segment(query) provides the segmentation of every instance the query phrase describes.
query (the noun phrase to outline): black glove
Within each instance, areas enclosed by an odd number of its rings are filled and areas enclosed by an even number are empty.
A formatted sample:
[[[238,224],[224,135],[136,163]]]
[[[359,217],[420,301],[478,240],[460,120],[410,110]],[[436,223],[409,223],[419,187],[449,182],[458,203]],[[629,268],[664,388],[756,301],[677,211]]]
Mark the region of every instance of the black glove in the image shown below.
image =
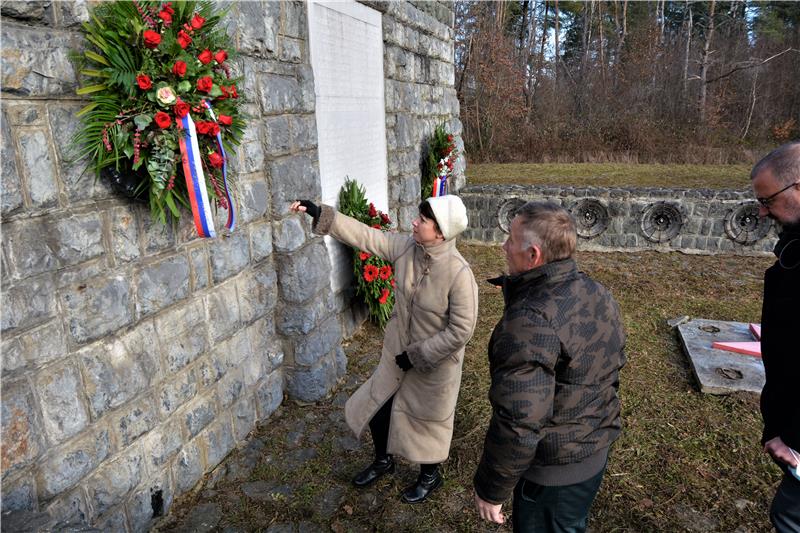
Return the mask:
[[[306,213],[314,218],[314,222],[318,219],[321,213],[321,208],[311,201],[309,200],[299,200],[301,206],[306,208]]]
[[[403,353],[396,356],[395,359],[396,363],[403,371],[407,371],[414,367],[410,360],[405,350]]]

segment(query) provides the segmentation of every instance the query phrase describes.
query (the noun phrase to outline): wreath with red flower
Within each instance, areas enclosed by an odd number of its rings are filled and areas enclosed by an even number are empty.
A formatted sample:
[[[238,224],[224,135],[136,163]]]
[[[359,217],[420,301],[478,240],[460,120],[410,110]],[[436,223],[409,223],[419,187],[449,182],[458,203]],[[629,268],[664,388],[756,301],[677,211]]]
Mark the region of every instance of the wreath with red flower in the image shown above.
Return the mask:
[[[428,154],[425,164],[421,182],[421,189],[422,201],[434,195],[433,187],[438,177],[440,181],[449,182],[454,174],[454,166],[459,154],[455,144],[454,135],[445,129],[445,125],[440,123],[435,129],[428,143]],[[436,196],[446,193],[449,183],[446,184],[444,192],[440,191]]]
[[[75,56],[80,66],[81,86],[76,93],[89,96],[91,102],[78,113],[82,123],[72,142],[75,159],[89,158],[98,177],[122,176],[134,180],[130,195],[149,201],[153,216],[165,223],[168,213],[179,219],[182,206],[191,210],[198,193],[210,204],[232,210],[226,181],[227,157],[241,141],[245,126],[237,86],[240,80],[232,76],[231,60],[235,51],[222,23],[225,12],[208,1],[186,1],[164,2],[137,0],[99,3],[91,12],[90,20],[82,25],[88,48]],[[189,130],[195,139],[186,147]],[[196,175],[194,189],[190,178],[187,173]],[[194,158],[188,166],[186,152]]]

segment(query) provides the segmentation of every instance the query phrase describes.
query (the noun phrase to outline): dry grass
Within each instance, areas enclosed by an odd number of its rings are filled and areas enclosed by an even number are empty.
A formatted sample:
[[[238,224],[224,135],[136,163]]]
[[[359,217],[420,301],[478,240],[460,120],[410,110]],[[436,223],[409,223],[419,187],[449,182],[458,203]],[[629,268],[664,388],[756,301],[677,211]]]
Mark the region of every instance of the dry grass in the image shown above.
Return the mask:
[[[509,164],[469,164],[466,172],[468,185],[496,184],[549,185],[568,184],[573,186],[624,187],[668,187],[689,188],[740,189],[749,187],[749,179],[750,165],[688,165],[646,164],[594,164],[590,163],[570,164],[523,164],[511,163]]]
[[[723,397],[700,395],[674,333],[665,321],[677,315],[740,321],[759,321],[763,271],[771,261],[767,258],[646,253],[581,253],[578,258],[581,268],[606,285],[620,302],[628,335],[628,363],[621,376],[624,431],[612,450],[607,474],[591,513],[590,526],[593,532],[708,531],[769,531],[767,511],[778,477],[778,471],[759,449],[761,423],[756,396],[744,394]],[[511,531],[507,528],[481,523],[473,510],[471,481],[482,446],[489,415],[486,346],[490,334],[502,311],[501,293],[482,281],[503,270],[502,252],[495,247],[461,245],[460,249],[472,266],[481,291],[479,324],[467,350],[450,460],[444,465],[445,485],[425,505],[411,506],[400,504],[399,491],[415,477],[415,468],[404,464],[396,475],[380,481],[376,487],[361,492],[349,486],[349,478],[372,457],[366,435],[360,450],[343,452],[337,443],[347,433],[341,423],[342,408],[329,400],[312,406],[298,406],[288,402],[255,434],[267,443],[260,464],[249,479],[275,480],[294,486],[293,496],[273,502],[254,503],[241,495],[239,483],[222,484],[174,507],[172,525],[191,512],[192,503],[215,500],[224,508],[224,523],[249,531],[265,531],[271,524],[305,520],[316,523],[322,531],[417,531],[422,532]],[[366,324],[345,347],[350,366],[344,390],[351,391],[371,372],[380,348],[380,332]],[[306,435],[300,446],[314,448],[318,456],[299,467],[287,468],[286,462],[298,445],[287,443],[287,436],[300,421],[305,421]],[[343,501],[331,518],[318,516],[321,496],[336,488],[343,491]],[[314,442],[309,433],[329,426],[322,441]],[[161,531],[172,530],[168,523]]]

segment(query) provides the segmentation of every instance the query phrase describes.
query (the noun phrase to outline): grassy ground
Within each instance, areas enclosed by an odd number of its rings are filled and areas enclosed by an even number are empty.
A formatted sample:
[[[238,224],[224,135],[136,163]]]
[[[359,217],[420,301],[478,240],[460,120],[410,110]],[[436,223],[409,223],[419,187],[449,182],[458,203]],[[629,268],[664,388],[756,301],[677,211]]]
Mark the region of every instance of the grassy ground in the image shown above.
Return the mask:
[[[756,396],[743,394],[721,397],[700,394],[676,337],[665,321],[677,315],[748,322],[759,321],[763,271],[771,261],[767,258],[647,253],[580,253],[579,266],[610,288],[622,307],[628,335],[628,363],[621,375],[624,432],[613,448],[606,477],[591,514],[590,525],[592,532],[711,531],[743,533],[769,531],[767,509],[779,476],[759,446],[761,424]],[[489,415],[486,346],[490,334],[503,309],[500,292],[481,281],[502,271],[504,264],[499,247],[459,246],[472,266],[481,291],[479,323],[467,350],[451,455],[444,467],[446,483],[425,505],[410,506],[399,503],[399,491],[416,476],[416,468],[403,463],[398,472],[363,492],[350,487],[348,479],[372,458],[368,437],[363,437],[361,448],[351,452],[339,444],[349,436],[341,418],[344,393],[313,406],[298,406],[289,401],[254,435],[267,443],[250,480],[269,480],[294,486],[292,496],[259,503],[242,496],[239,482],[222,483],[182,500],[160,531],[180,531],[179,523],[199,503],[214,501],[223,507],[223,523],[245,531],[265,531],[270,525],[307,520],[319,525],[319,531],[417,531],[422,532],[507,531],[511,529],[480,522],[473,509],[471,481],[481,449]],[[371,372],[380,349],[381,332],[366,324],[345,346],[349,362],[348,377],[340,390],[351,392]],[[319,517],[322,499],[332,491],[339,491],[340,501],[329,515]],[[292,467],[299,447],[313,448],[317,456]],[[305,428],[303,437],[291,437],[298,425]]]
[[[749,174],[751,167],[747,165],[674,165],[652,164],[562,164],[471,164],[466,167],[467,183],[471,185],[492,184],[516,184],[549,185],[568,183],[575,186],[600,186],[665,187],[731,189],[740,189],[749,187]]]

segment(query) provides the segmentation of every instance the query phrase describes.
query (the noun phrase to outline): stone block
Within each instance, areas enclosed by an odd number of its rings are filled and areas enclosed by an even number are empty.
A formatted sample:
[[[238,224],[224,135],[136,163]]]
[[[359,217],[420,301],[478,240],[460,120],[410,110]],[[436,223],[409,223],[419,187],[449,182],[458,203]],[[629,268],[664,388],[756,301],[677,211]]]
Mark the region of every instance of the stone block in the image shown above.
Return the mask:
[[[75,215],[68,218],[58,220],[53,227],[53,236],[55,240],[53,248],[61,266],[69,266],[84,262],[104,254],[102,239],[102,222],[98,213],[88,213],[84,215]]]
[[[140,364],[128,351],[121,340],[113,340],[109,342],[98,342],[82,350],[78,355],[83,368],[83,375],[91,414],[93,420],[100,418],[103,414],[124,404],[148,386],[149,382],[148,378]]]
[[[193,300],[182,306],[156,317],[155,326],[164,356],[165,366],[165,371],[170,374],[185,366],[207,350],[209,346],[206,329],[207,323],[203,303],[197,300]]]
[[[282,2],[283,16],[282,34],[300,39],[307,39],[307,34],[306,22],[307,16],[305,10],[305,6],[304,2],[298,1]]]
[[[2,209],[2,216],[5,217],[15,213],[23,207],[22,187],[16,161],[16,152],[7,119],[4,112],[2,115],[2,124],[0,124],[0,134],[2,138],[0,146],[0,169],[2,172],[2,180],[0,180],[0,198]]]
[[[238,299],[235,288],[235,284],[232,282],[217,287],[205,297],[205,302],[208,309],[209,317],[209,327],[211,336],[215,342],[230,336],[241,325]]]
[[[288,113],[297,113],[303,111],[300,87],[297,79],[293,77],[270,74],[259,74],[260,96],[260,101],[262,112],[268,115],[272,115]]]
[[[261,261],[271,255],[273,251],[272,236],[272,223],[267,221],[253,223],[249,225],[250,236],[251,258],[254,263]]]
[[[120,447],[126,447],[132,443],[138,438],[152,429],[158,423],[158,417],[151,397],[147,396],[130,405],[126,405],[121,411],[114,414],[111,418],[111,427],[117,437],[116,441]]]
[[[232,418],[233,432],[237,441],[241,441],[246,438],[255,425],[256,418],[252,395],[244,395],[241,400],[234,405],[233,409]]]
[[[272,2],[236,2],[235,22],[231,24],[235,31],[239,41],[239,53],[261,57],[268,57],[276,50],[277,42],[275,29],[280,27],[280,3]]]
[[[90,512],[82,489],[80,487],[61,495],[50,502],[47,506],[46,510],[53,520],[60,524],[83,525],[88,523]]]
[[[3,492],[6,492],[5,479],[7,475],[34,462],[43,451],[44,442],[42,426],[33,394],[26,380],[22,380],[14,383],[9,383],[4,380],[2,395],[0,399],[2,406],[2,452]],[[6,504],[4,493],[3,510]]]
[[[5,520],[6,514],[12,511],[34,511],[37,504],[36,489],[34,480],[27,476],[16,479],[3,479],[2,488],[3,492],[2,503],[2,511]]]
[[[89,8],[90,0],[76,0],[73,2],[62,2],[56,4],[56,8],[60,10],[61,19],[63,27],[71,28],[89,20]]]
[[[275,371],[263,379],[256,389],[256,410],[258,420],[263,421],[269,418],[280,405],[283,399],[283,373],[280,369]]]
[[[169,415],[196,395],[198,389],[196,372],[194,368],[190,368],[175,375],[170,375],[169,379],[165,381],[158,391],[158,407],[163,416]]]
[[[279,221],[273,222],[274,233],[273,242],[274,249],[279,252],[285,253],[294,251],[301,247],[306,241],[306,234],[304,224],[301,218],[297,216],[291,216]]]
[[[36,376],[35,383],[42,410],[44,428],[51,442],[59,443],[80,432],[89,424],[89,415],[82,401],[83,393],[79,373],[73,365],[66,365],[61,367],[49,367],[42,371]]]
[[[67,351],[61,322],[53,321],[29,331],[10,341],[4,341],[2,349],[2,362],[4,375],[28,367],[37,368],[67,355]]]
[[[186,406],[181,416],[190,438],[195,436],[215,418],[217,410],[213,396],[201,397],[196,398]]]
[[[126,208],[115,208],[109,212],[111,232],[111,246],[113,255],[118,262],[128,262],[137,259],[140,255],[140,250],[138,240],[138,230],[136,218],[131,210]]]
[[[74,486],[101,463],[110,453],[110,440],[108,431],[104,429],[82,437],[58,449],[39,465],[37,476],[40,497],[47,499],[51,498]]]
[[[293,303],[299,303],[307,301],[318,293],[323,287],[327,287],[329,283],[330,264],[327,251],[322,244],[312,244],[290,255],[280,257],[278,271],[281,294],[285,301]]]
[[[239,300],[241,319],[243,323],[249,323],[263,316],[276,306],[277,293],[277,276],[271,262],[267,262],[241,277],[237,281],[237,289]]]
[[[202,455],[197,440],[193,440],[185,445],[178,454],[173,465],[173,478],[175,485],[175,494],[179,495],[193,488],[203,475],[203,471]]]
[[[130,449],[125,453],[111,461],[95,472],[86,480],[85,485],[88,497],[92,504],[92,514],[94,519],[105,514],[113,507],[123,502],[125,498],[139,483],[143,475],[143,461],[141,451],[138,446]]]
[[[221,408],[225,409],[229,407],[241,397],[244,391],[244,379],[242,369],[233,369],[224,376],[219,382],[217,386],[217,394]],[[255,355],[251,355],[249,359],[254,359]]]
[[[230,417],[222,417],[209,426],[198,439],[206,447],[206,470],[209,470],[220,463],[233,449],[235,445]]]
[[[266,215],[269,205],[269,197],[267,185],[262,175],[257,175],[256,179],[244,180],[239,180],[238,187],[240,195],[239,214],[239,223],[244,224],[261,219]],[[238,235],[244,235],[240,231]]]
[[[233,160],[236,168],[240,173],[244,174],[263,171],[265,158],[264,148],[262,146],[262,141],[265,137],[264,128],[261,122],[251,120],[244,132],[241,144],[237,147],[235,156]],[[257,109],[250,114],[258,116],[260,113]]]
[[[242,271],[248,265],[250,260],[249,245],[249,240],[245,232],[237,232],[228,237],[216,239],[209,247],[212,277],[216,284]]]
[[[294,349],[294,364],[306,366],[311,366],[322,357],[326,356],[340,344],[342,336],[341,328],[337,316],[332,316],[310,333],[296,339]]]
[[[80,344],[102,337],[131,323],[132,315],[129,297],[130,293],[129,281],[122,275],[93,278],[83,283],[69,287],[62,293],[62,308],[66,313],[69,333],[74,341]]]
[[[307,153],[284,157],[270,162],[269,170],[272,187],[272,212],[274,217],[281,217],[288,213],[290,204],[298,198],[308,198],[312,199],[319,198],[321,194],[319,174],[317,165]]]
[[[6,225],[3,229],[3,243],[13,270],[18,277],[26,277],[54,270],[61,266],[55,249],[56,245],[52,240],[53,228],[48,218],[39,218]]]
[[[33,130],[25,129],[17,132],[17,139],[21,164],[28,178],[29,194],[33,208],[45,208],[54,206],[58,203],[59,189],[56,176],[56,170],[53,157],[50,151],[50,143],[45,131],[38,129]]]
[[[314,299],[306,304],[298,305],[291,304],[283,307],[279,313],[276,312],[277,328],[280,333],[291,336],[305,334],[311,331],[322,318],[330,314],[331,310],[324,299]]]
[[[93,527],[102,532],[118,532],[127,531],[127,520],[123,506],[120,506],[109,511],[106,515],[99,518],[94,522]]]
[[[169,421],[163,425],[157,427],[142,437],[142,447],[145,452],[145,467],[150,477],[162,470],[162,466],[180,449],[183,443],[181,432],[177,430],[173,423]]]
[[[327,396],[335,385],[337,380],[336,373],[335,354],[332,352],[321,358],[316,364],[310,367],[294,367],[287,377],[287,391],[292,398],[303,402],[315,402]]]
[[[167,515],[172,505],[173,499],[173,493],[168,472],[163,472],[157,477],[147,482],[141,487],[136,490],[125,505],[130,522],[130,530],[136,533],[149,531],[155,518]]]
[[[145,207],[137,205],[134,209],[138,217],[141,221],[141,232],[145,253],[151,255],[174,248],[177,241],[175,227],[172,223],[162,224],[153,218],[149,212]]]
[[[192,270],[193,287],[195,291],[201,289],[206,288],[209,284],[209,267],[207,251],[204,247],[200,247],[191,250],[190,255]]]
[[[154,324],[150,321],[145,321],[140,323],[132,330],[122,336],[121,339],[127,349],[129,358],[140,368],[146,379],[149,386],[157,382],[162,374],[161,363],[161,352]]]
[[[290,136],[289,119],[289,115],[279,115],[277,116],[265,117],[263,122],[265,131],[264,140],[268,154],[272,156],[282,155],[288,153],[292,147],[292,140]]]
[[[184,254],[173,256],[163,261],[142,267],[136,278],[136,289],[137,293],[136,306],[137,317],[145,316],[158,311],[174,303],[187,297],[189,293],[189,261]]]
[[[317,126],[315,116],[311,114],[309,115],[293,115],[290,120],[291,128],[291,143],[293,148],[298,151],[309,150],[318,147]]]

